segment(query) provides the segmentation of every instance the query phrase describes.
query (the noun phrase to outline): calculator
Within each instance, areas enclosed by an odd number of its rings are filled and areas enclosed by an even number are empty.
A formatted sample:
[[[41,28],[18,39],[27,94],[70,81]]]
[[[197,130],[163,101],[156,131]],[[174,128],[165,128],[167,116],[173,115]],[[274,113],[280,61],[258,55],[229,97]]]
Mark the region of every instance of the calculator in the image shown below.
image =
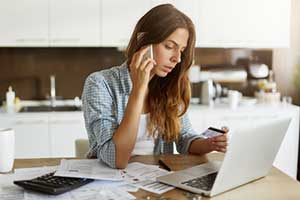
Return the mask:
[[[54,176],[55,171],[50,173],[46,174],[33,179],[27,180],[14,181],[14,185],[15,184],[23,188],[48,194],[56,195],[64,193],[89,183],[93,181],[93,179],[81,178],[76,178],[64,177]]]

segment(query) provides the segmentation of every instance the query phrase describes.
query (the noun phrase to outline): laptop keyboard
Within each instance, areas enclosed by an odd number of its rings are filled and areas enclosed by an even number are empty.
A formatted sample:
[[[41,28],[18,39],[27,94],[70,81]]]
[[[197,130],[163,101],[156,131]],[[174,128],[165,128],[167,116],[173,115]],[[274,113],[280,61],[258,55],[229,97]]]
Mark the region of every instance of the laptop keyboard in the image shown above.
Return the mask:
[[[214,182],[216,178],[218,172],[215,172],[198,178],[192,179],[181,183],[183,184],[192,187],[200,189],[207,191],[210,191],[212,188]]]

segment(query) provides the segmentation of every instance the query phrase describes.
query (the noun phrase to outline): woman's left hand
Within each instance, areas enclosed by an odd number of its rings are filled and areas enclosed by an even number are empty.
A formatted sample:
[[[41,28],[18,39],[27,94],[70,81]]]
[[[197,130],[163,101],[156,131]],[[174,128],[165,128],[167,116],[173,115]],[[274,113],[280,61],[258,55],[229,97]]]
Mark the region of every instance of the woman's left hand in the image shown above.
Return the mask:
[[[212,138],[206,139],[209,140],[210,146],[210,150],[212,151],[216,151],[225,153],[226,152],[228,143],[227,142],[227,133],[220,135]]]
[[[208,139],[210,144],[211,151],[216,151],[225,153],[227,149],[228,141],[228,136],[227,134],[229,130],[227,127],[222,127],[222,130],[226,131],[225,132],[224,134],[211,138]]]

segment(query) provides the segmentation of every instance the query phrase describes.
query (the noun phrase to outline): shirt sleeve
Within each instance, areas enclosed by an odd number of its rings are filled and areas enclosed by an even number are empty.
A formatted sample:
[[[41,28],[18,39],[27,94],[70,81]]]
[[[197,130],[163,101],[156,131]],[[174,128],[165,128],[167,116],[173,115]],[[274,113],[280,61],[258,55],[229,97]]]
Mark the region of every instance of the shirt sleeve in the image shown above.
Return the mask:
[[[179,140],[176,144],[177,151],[182,154],[186,154],[190,153],[188,152],[190,145],[192,142],[194,140],[198,138],[202,138],[204,137],[197,133],[196,133],[191,124],[187,113],[185,113],[181,118],[181,130]]]
[[[115,145],[113,142],[113,135],[118,126],[118,123],[115,114],[115,108],[111,91],[107,83],[103,77],[98,75],[97,77],[92,75],[87,78],[84,86],[82,98],[83,104],[83,109],[86,127],[89,139],[90,145],[90,149],[88,155],[94,155],[103,162],[109,165],[110,167],[115,168]]]

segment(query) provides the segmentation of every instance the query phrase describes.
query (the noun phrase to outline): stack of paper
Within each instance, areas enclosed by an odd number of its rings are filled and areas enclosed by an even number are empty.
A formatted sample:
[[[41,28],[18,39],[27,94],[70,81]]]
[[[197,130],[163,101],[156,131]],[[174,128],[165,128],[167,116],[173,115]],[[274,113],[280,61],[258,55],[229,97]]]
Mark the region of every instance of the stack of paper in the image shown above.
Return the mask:
[[[71,177],[86,178],[94,179],[99,180],[111,180],[118,181],[122,180],[121,171],[116,169],[113,169],[96,159],[68,160],[62,159],[60,165],[55,174],[55,176]]]
[[[159,194],[166,192],[174,188],[156,181],[156,177],[170,173],[170,172],[164,170],[155,165],[148,165],[140,163],[130,163],[126,169],[122,170],[112,169],[95,159],[89,160],[61,160],[61,166],[32,168],[16,169],[14,174],[0,175],[0,200],[31,200],[50,199],[73,200],[86,200],[95,199],[104,200],[108,199],[112,200],[122,199],[127,200],[136,199],[133,195],[127,192],[136,192],[139,188]],[[14,185],[13,180],[23,180],[30,179],[55,171],[58,176],[89,178],[96,179],[95,181],[79,188],[63,194],[54,196],[31,191],[24,190],[20,187]]]

